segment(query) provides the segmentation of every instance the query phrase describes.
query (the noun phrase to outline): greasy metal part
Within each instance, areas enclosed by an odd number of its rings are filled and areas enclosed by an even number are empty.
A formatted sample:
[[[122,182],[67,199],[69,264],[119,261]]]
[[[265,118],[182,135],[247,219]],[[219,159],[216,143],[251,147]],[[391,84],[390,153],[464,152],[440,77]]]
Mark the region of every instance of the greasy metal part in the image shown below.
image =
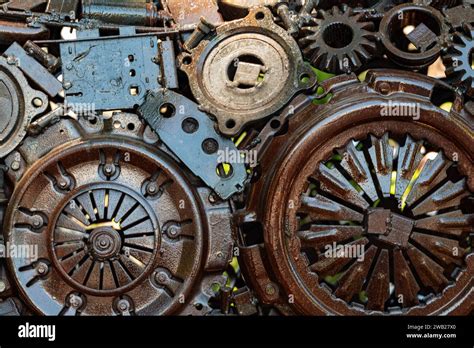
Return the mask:
[[[66,95],[66,101],[70,104],[76,104],[83,105],[92,103],[97,110],[131,109],[143,103],[147,90],[157,90],[160,86],[159,47],[157,37],[152,35],[135,37],[123,28],[121,37],[99,37],[62,43],[60,46],[63,69],[63,84]],[[104,51],[114,53],[109,55],[104,55]],[[165,65],[169,62],[160,62]]]
[[[449,25],[455,29],[458,29],[470,25],[474,22],[474,7],[473,9],[474,4],[469,5],[467,4],[465,5],[460,5],[452,8],[444,9],[443,13],[446,18]]]
[[[2,19],[0,19],[0,44],[5,45],[9,45],[13,42],[17,42],[23,44],[29,40],[40,40],[49,39],[50,35],[50,31],[46,27],[42,25],[34,25],[34,26],[18,22]]]
[[[66,15],[73,19],[77,18],[79,7],[81,0],[66,0],[68,1],[60,0],[48,0],[48,5],[46,9],[46,13],[56,13]]]
[[[55,76],[50,73],[47,69],[25,51],[21,46],[14,42],[5,52],[3,56],[7,57],[7,62],[13,62],[30,80],[51,97],[54,97],[60,93],[63,89],[62,85]]]
[[[49,0],[12,0],[8,2],[4,5],[11,9],[26,11],[32,11],[44,9],[48,1]]]
[[[349,73],[353,71],[358,71],[363,65],[370,61],[377,51],[376,36],[373,23],[365,20],[362,14],[356,14],[349,8],[341,9],[337,7],[333,7],[330,11],[319,11],[319,15],[314,20],[314,26],[307,27],[303,27],[301,31],[299,43],[305,57],[316,67],[324,71],[335,73]]]
[[[82,0],[82,16],[85,18],[97,20],[107,23],[124,24],[142,26],[156,26],[160,24],[166,26],[173,18],[167,11],[159,10],[155,4],[151,2],[141,1],[133,1],[117,0],[113,1],[107,0]]]
[[[276,5],[280,0],[218,0],[219,9],[221,10],[227,19],[235,19],[242,18],[248,15],[250,10],[252,7],[263,6],[272,7]]]
[[[297,92],[310,88],[316,83],[316,77],[310,66],[304,62],[296,42],[288,33],[274,22],[272,12],[265,7],[254,7],[246,18],[221,25],[216,30],[216,36],[209,41],[203,41],[189,54],[185,53],[179,56],[180,68],[187,74],[193,94],[199,103],[201,109],[216,118],[221,133],[228,136],[238,134],[244,126],[269,116],[281,109]]]
[[[52,73],[56,72],[60,66],[61,62],[58,58],[53,55],[46,52],[40,47],[31,41],[27,41],[23,47],[27,53],[38,61]]]
[[[247,176],[245,164],[241,161],[230,164],[225,162],[225,154],[234,154],[239,157],[238,149],[232,141],[223,137],[215,131],[212,120],[205,114],[199,110],[196,104],[175,92],[167,90],[162,90],[156,93],[149,93],[145,102],[140,108],[141,115],[169,148],[194,174],[200,178],[223,199],[228,199],[234,194],[243,191]],[[218,168],[224,164],[230,166],[224,174]]]
[[[208,199],[210,191],[195,184],[166,152],[144,143],[145,126],[135,114],[117,114],[110,119],[100,121],[83,118],[78,120],[64,119],[47,128],[40,136],[27,138],[17,153],[5,159],[8,166],[19,156],[22,164],[19,170],[9,172],[8,180],[13,190],[5,220],[6,242],[38,247],[38,261],[27,258],[8,259],[9,269],[20,291],[22,298],[36,313],[51,315],[129,315],[206,314],[213,311],[209,304],[213,284],[224,286],[226,279],[221,275],[232,258],[232,246],[230,208],[228,202],[211,204]],[[119,124],[124,120],[128,120],[124,130]]]
[[[191,34],[184,44],[183,45],[184,49],[188,51],[189,51],[197,47],[202,40],[215,29],[215,26],[211,23],[207,22],[207,20],[203,17],[202,16],[196,28]]]
[[[215,0],[192,0],[188,1],[178,0],[164,0],[163,5],[169,12],[172,16],[176,24],[181,27],[184,26],[199,23],[202,17],[204,18],[209,22],[215,25],[223,23],[224,21]]]
[[[382,43],[385,48],[387,56],[398,65],[413,69],[421,69],[430,65],[438,58],[444,43],[444,37],[447,33],[447,27],[444,21],[443,15],[437,10],[429,6],[424,6],[412,4],[403,4],[393,8],[385,14],[380,24],[379,34]],[[414,27],[413,34],[420,36],[415,40],[404,32],[404,29],[409,26]],[[409,47],[411,42],[415,46],[413,49]],[[422,43],[417,47],[418,42]]]
[[[262,303],[287,303],[296,314],[317,315],[424,315],[469,314],[473,309],[473,290],[474,256],[469,247],[473,229],[472,193],[474,189],[472,148],[474,144],[474,132],[472,124],[454,110],[447,112],[433,105],[431,100],[440,90],[449,90],[448,85],[420,75],[391,70],[373,71],[368,73],[364,83],[355,80],[341,89],[333,89],[331,102],[323,105],[311,105],[289,118],[287,132],[273,139],[261,159],[260,171],[273,175],[260,177],[252,187],[245,210],[237,213],[236,218],[241,230],[241,258],[242,270]],[[404,114],[385,112],[388,106],[417,105],[416,121]],[[269,282],[277,285],[280,291],[276,299],[269,300],[265,291]],[[393,142],[388,139],[397,140],[400,147],[394,153]],[[342,250],[337,254],[337,245],[354,248]],[[251,241],[264,240],[263,248]]]
[[[4,157],[15,149],[20,143],[26,135],[26,128],[33,118],[37,115],[45,111],[48,104],[48,99],[46,95],[39,91],[33,90],[29,85],[24,76],[15,63],[3,57],[0,57],[0,100],[1,104],[0,113],[0,157]]]
[[[469,96],[474,96],[474,70],[472,67],[473,63],[474,45],[474,30],[470,30],[469,34],[456,33],[452,43],[449,48],[443,56],[443,61],[446,67],[446,75],[454,80],[455,84],[464,88],[465,88]]]

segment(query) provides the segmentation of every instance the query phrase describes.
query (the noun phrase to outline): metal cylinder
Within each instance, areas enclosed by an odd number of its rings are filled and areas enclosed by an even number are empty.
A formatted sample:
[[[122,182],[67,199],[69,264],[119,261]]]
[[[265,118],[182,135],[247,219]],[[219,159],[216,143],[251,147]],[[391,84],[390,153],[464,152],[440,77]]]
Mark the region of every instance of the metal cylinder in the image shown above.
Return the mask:
[[[162,17],[155,4],[148,2],[145,0],[135,0],[131,1],[121,0],[83,0],[83,17],[98,20],[107,23],[122,24],[142,26],[154,26],[158,24]]]

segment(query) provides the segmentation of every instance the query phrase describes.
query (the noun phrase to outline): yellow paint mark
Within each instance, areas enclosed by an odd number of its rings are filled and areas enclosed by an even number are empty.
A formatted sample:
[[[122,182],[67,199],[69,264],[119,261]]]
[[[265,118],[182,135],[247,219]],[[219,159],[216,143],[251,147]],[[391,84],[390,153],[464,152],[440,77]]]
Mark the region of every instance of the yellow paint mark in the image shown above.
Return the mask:
[[[390,193],[391,195],[395,195],[396,193],[396,184],[397,172],[395,171],[392,172],[391,180]]]
[[[115,230],[121,230],[121,226],[120,222],[117,222],[114,220],[106,222],[92,224],[85,227],[86,230],[93,230],[98,228],[107,227],[111,227]]]
[[[451,111],[453,104],[452,102],[446,102],[439,106],[441,109],[446,111],[449,112]]]

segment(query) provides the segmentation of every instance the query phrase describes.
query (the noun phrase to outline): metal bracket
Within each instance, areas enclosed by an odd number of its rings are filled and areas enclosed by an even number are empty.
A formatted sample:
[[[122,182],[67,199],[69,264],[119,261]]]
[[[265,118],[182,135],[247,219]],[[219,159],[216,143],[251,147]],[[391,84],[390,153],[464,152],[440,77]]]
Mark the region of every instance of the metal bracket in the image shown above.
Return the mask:
[[[140,107],[139,112],[161,139],[170,149],[193,173],[199,177],[223,199],[227,199],[237,192],[243,191],[247,176],[246,168],[244,163],[226,163],[224,159],[226,154],[237,154],[234,158],[240,159],[239,151],[231,140],[225,138],[218,134],[214,128],[214,124],[208,116],[199,110],[196,104],[180,94],[167,90],[162,90],[158,93],[152,92],[147,95],[145,103]],[[224,163],[230,166],[225,176],[218,172],[218,167]]]

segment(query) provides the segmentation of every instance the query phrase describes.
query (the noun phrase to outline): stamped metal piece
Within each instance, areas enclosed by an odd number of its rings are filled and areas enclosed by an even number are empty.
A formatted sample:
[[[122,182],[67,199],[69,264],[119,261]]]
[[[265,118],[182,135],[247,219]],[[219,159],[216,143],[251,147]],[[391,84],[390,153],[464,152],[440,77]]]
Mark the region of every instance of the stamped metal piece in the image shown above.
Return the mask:
[[[304,62],[296,41],[282,28],[274,22],[272,13],[267,7],[256,7],[251,9],[249,14],[246,18],[221,25],[216,30],[216,36],[208,41],[203,41],[189,54],[185,53],[179,57],[180,67],[188,75],[192,92],[200,105],[200,109],[217,118],[219,129],[224,135],[231,136],[240,132],[244,126],[262,119],[275,113],[288,103],[297,92],[312,87],[316,82],[316,77],[309,64]]]
[[[223,199],[227,199],[234,194],[243,190],[247,177],[245,163],[225,163],[223,155],[229,153],[238,153],[238,149],[232,141],[223,137],[216,132],[213,122],[208,116],[198,109],[197,105],[188,99],[174,92],[167,90],[161,90],[160,92],[148,94],[145,103],[139,108],[142,116],[170,149],[194,174],[200,178]],[[230,166],[226,173],[219,172],[218,167],[225,164]]]
[[[157,37],[152,35],[136,37],[123,35],[123,37],[100,37],[63,43],[60,45],[63,70],[63,83],[66,95],[66,99],[69,104],[93,104],[96,110],[130,109],[141,104],[148,90],[155,90],[159,88],[160,73],[159,60],[159,47]]]
[[[62,85],[55,76],[50,73],[45,67],[32,57],[17,43],[13,43],[6,51],[4,54],[8,59],[15,61],[19,69],[40,88],[51,97],[54,97],[62,91]]]

